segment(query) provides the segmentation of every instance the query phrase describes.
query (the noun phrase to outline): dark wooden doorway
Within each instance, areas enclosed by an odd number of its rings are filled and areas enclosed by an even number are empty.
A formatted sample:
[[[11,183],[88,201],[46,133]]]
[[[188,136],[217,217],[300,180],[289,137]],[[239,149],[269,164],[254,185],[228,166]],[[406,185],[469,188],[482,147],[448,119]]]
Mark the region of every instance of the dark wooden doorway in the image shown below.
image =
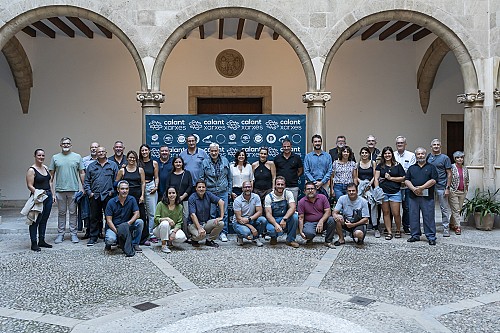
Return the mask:
[[[263,98],[197,98],[197,108],[198,114],[262,114],[262,104]]]
[[[450,158],[453,164],[454,159],[453,158],[453,153],[456,151],[464,151],[464,121],[447,121],[447,154]]]

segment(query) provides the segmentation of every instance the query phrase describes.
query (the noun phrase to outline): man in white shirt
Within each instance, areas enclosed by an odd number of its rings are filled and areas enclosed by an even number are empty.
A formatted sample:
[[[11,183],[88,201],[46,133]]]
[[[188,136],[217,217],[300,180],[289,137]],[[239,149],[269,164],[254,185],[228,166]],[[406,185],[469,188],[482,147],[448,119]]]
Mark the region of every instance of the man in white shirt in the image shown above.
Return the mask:
[[[406,150],[407,143],[405,137],[401,136],[397,136],[395,141],[397,149],[394,155],[397,162],[401,164],[405,172],[407,172],[408,168],[412,165],[416,163],[416,157],[414,153],[410,151]],[[410,234],[409,209],[409,190],[404,182],[402,182],[401,185],[402,205],[403,211],[402,221],[404,233],[406,234]]]

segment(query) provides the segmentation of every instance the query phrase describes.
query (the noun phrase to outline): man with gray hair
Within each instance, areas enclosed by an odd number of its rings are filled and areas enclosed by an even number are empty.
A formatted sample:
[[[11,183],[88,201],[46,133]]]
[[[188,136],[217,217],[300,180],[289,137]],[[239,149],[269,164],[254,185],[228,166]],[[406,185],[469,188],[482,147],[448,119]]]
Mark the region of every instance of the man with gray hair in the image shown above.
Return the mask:
[[[415,242],[420,240],[421,233],[420,224],[420,211],[422,213],[424,232],[430,245],[436,245],[436,232],[434,202],[434,190],[436,182],[438,179],[438,172],[434,166],[426,161],[426,150],[420,147],[415,150],[417,163],[409,167],[406,176],[405,182],[409,190],[409,204],[411,236],[406,242]]]
[[[224,213],[217,212],[218,206],[212,204],[210,214],[213,219],[220,215],[223,216],[224,227],[220,235],[220,240],[223,242],[227,242],[228,224],[228,213],[229,194],[232,189],[232,177],[230,165],[226,157],[220,155],[219,146],[217,143],[211,143],[209,147],[209,158],[204,160],[203,159],[200,179],[206,182],[206,190],[223,200],[224,204]]]
[[[448,201],[450,190],[452,174],[451,169],[451,162],[448,156],[441,153],[441,143],[439,139],[433,139],[431,142],[431,152],[427,158],[428,162],[436,167],[438,173],[438,177],[436,185],[436,194],[439,201],[442,217],[443,233],[443,237],[450,237],[449,231],[450,209]]]
[[[414,153],[410,151],[406,150],[407,142],[406,138],[400,135],[395,138],[397,151],[395,151],[394,156],[397,162],[401,165],[406,173],[410,166],[416,163],[416,157]],[[401,183],[402,205],[403,210],[402,221],[403,229],[405,234],[410,234],[409,209],[409,196],[408,198],[410,192],[405,183]]]
[[[380,153],[380,151],[377,147],[376,149],[377,140],[375,136],[370,134],[366,139],[366,143],[367,147],[370,152],[370,158],[372,161],[376,161]]]

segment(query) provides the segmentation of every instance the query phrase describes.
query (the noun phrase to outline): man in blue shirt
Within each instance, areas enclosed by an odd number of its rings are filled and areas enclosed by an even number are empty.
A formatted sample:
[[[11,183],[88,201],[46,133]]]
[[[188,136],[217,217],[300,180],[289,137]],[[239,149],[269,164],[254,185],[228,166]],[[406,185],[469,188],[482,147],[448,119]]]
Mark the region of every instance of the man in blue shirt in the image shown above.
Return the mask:
[[[198,180],[195,187],[196,192],[191,195],[188,200],[189,209],[188,226],[189,233],[192,235],[191,240],[191,244],[196,247],[200,246],[198,242],[206,238],[205,245],[216,248],[220,246],[215,241],[224,226],[224,201],[217,196],[211,193],[206,191],[206,183],[202,180]],[[220,217],[215,218],[211,218],[210,212],[212,205],[216,205],[219,207]],[[207,233],[209,234],[207,239]]]
[[[118,244],[123,250],[127,257],[135,256],[135,252],[143,252],[139,245],[144,223],[139,217],[139,208],[137,202],[133,197],[128,195],[129,191],[129,184],[126,180],[122,180],[117,184],[118,196],[113,198],[108,201],[105,212],[107,227],[105,235],[105,249],[110,250],[112,245]]]
[[[166,190],[166,185],[170,177],[173,168],[170,157],[170,151],[168,146],[164,145],[160,147],[160,158],[154,158],[158,163],[159,170],[158,175],[159,173],[158,199],[158,201],[161,201]]]
[[[197,143],[195,135],[189,135],[187,138],[187,142],[188,148],[184,150],[180,153],[180,157],[184,160],[184,164],[185,170],[188,170],[191,174],[194,186],[196,182],[200,177],[202,169],[202,164],[203,160],[208,159],[208,154],[202,149],[197,148]]]
[[[322,137],[317,134],[312,136],[313,151],[306,155],[304,161],[304,173],[307,181],[310,181],[314,183],[318,192],[325,195],[328,198],[329,189],[328,191],[329,182],[332,172],[332,160],[331,155],[322,150]]]
[[[118,170],[116,163],[109,161],[106,156],[106,149],[103,147],[98,147],[96,151],[97,160],[87,166],[84,182],[84,190],[89,198],[91,214],[91,217],[89,223],[89,240],[86,246],[93,246],[97,241],[98,236],[102,231],[102,214],[105,209],[110,198],[115,194],[113,186]]]

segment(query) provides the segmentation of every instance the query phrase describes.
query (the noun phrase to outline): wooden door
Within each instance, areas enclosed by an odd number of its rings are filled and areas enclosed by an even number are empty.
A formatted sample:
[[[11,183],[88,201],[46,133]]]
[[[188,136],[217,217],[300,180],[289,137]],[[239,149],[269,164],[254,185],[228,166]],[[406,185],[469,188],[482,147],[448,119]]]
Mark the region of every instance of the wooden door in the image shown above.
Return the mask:
[[[198,114],[262,114],[262,98],[197,98],[197,110]]]
[[[454,151],[464,151],[464,121],[447,121],[447,154],[450,158],[453,164],[454,161],[453,156]]]

